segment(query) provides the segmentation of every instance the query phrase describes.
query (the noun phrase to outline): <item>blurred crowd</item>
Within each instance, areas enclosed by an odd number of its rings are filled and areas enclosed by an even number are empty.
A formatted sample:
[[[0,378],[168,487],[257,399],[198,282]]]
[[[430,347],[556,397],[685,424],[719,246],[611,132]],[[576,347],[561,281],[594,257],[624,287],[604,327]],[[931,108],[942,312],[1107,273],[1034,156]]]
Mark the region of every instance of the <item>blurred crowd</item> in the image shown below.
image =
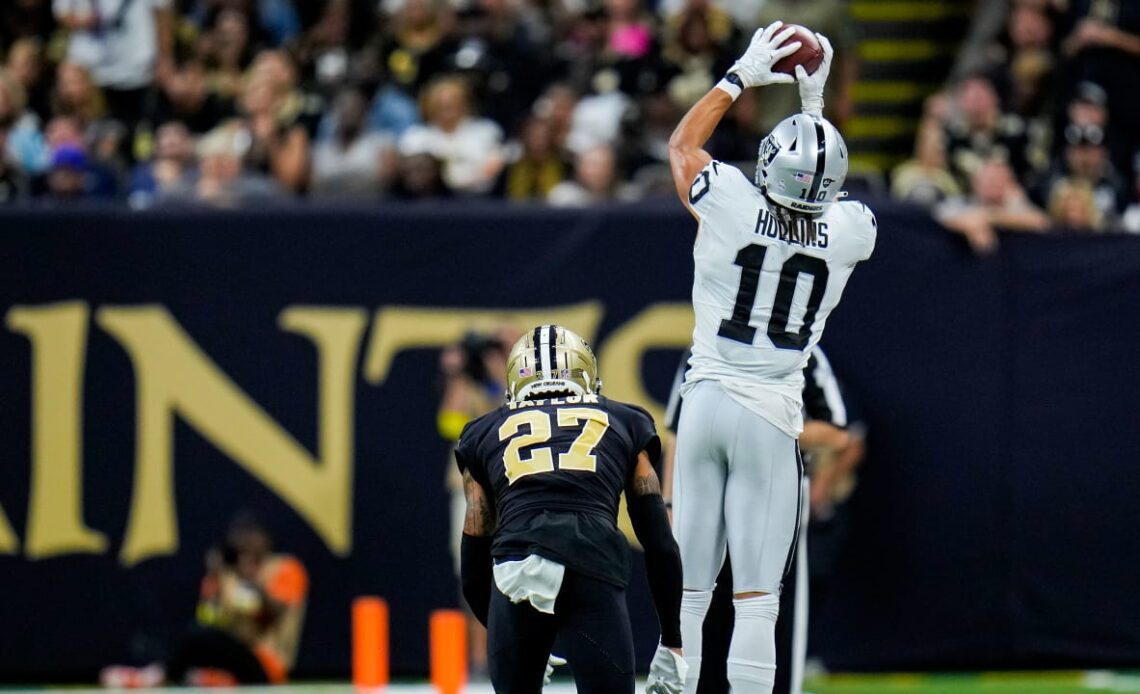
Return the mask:
[[[979,4],[971,31],[948,87],[928,99],[916,140],[914,157],[892,171],[892,195],[928,206],[945,225],[965,235],[977,252],[990,252],[997,243],[993,227],[1029,231],[1065,229],[1080,232],[1140,231],[1140,3],[1115,0],[996,0]]]
[[[569,206],[671,195],[667,139],[678,119],[730,66],[754,27],[779,18],[827,33],[837,49],[825,114],[842,128],[852,113],[851,87],[856,75],[854,31],[846,0],[7,0],[0,6],[0,202],[53,206],[94,199],[125,201],[132,206],[278,204],[296,199],[421,199],[491,197]],[[947,87],[927,100],[912,158],[889,173],[894,197],[923,204],[982,253],[995,247],[994,228],[1140,231],[1140,4],[1118,0],[989,0],[976,6],[973,24]],[[707,145],[716,159],[750,164],[767,130],[797,106],[795,86],[775,85],[741,97]]]
[[[722,76],[755,26],[774,18],[795,18],[830,35],[842,55],[853,56],[845,2],[838,0],[561,0],[4,0],[0,15],[0,202],[19,200],[51,206],[95,198],[124,200],[137,209],[154,205],[269,203],[297,198],[428,198],[476,196],[567,205],[650,196],[672,190],[666,163],[668,137],[679,116]],[[743,98],[712,147],[723,160],[754,159],[759,138],[795,104],[794,86],[770,105]],[[833,70],[832,116],[841,120],[849,110],[846,92],[853,70]]]

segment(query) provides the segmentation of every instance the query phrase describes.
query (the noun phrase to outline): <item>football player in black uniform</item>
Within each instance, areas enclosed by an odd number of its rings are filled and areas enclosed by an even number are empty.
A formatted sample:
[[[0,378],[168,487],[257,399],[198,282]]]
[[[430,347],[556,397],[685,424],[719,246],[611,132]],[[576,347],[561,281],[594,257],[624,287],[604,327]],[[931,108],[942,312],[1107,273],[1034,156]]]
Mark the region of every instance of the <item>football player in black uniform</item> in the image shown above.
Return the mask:
[[[543,324],[515,343],[507,364],[507,403],[466,426],[456,448],[456,459],[464,479],[467,507],[461,551],[462,590],[474,613],[488,628],[488,658],[492,684],[498,694],[534,694],[541,691],[554,638],[560,637],[579,692],[629,694],[634,691],[634,648],[625,597],[629,571],[628,543],[617,525],[620,494],[625,491],[634,532],[645,550],[648,578],[661,628],[661,640],[650,669],[649,694],[680,694],[687,668],[681,655],[679,612],[682,589],[681,565],[653,467],[661,446],[651,417],[642,409],[601,397],[596,358],[584,340],[564,327]]]

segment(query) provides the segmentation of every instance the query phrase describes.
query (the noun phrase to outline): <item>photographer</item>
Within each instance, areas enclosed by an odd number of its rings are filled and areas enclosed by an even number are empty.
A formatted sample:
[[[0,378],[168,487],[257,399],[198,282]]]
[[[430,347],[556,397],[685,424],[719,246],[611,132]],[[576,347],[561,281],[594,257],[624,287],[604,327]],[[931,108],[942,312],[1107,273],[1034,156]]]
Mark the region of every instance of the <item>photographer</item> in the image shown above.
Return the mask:
[[[274,553],[269,530],[253,517],[242,514],[232,521],[222,546],[207,553],[207,573],[202,583],[196,619],[201,628],[171,664],[168,671],[171,681],[181,681],[186,671],[195,667],[215,668],[228,672],[240,683],[284,683],[294,663],[299,642],[308,589],[308,576],[301,562],[291,555]]]
[[[469,331],[460,342],[444,349],[440,360],[443,394],[437,417],[437,428],[440,436],[450,444],[445,466],[447,486],[450,494],[451,548],[457,578],[459,574],[460,547],[466,504],[462,481],[457,466],[453,464],[453,447],[467,423],[499,406],[504,401],[506,362],[509,349],[521,335],[516,329],[508,325],[501,325],[492,332]],[[473,673],[486,673],[486,632],[476,619],[468,616],[471,669]]]
[[[291,555],[274,553],[271,536],[266,526],[251,515],[243,513],[232,519],[222,543],[211,548],[206,555],[206,574],[202,581],[195,623],[175,645],[170,658],[143,667],[109,666],[102,671],[100,679],[104,687],[134,689],[183,684],[200,687],[231,686],[238,684],[283,684],[294,664],[300,639],[308,591],[308,575],[300,561]]]

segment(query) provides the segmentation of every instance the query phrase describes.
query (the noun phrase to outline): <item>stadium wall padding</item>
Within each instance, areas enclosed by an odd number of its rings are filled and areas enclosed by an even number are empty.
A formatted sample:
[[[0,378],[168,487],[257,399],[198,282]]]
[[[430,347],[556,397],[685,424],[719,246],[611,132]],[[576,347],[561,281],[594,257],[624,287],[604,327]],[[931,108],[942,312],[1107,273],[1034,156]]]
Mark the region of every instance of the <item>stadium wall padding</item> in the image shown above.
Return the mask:
[[[298,669],[300,677],[345,677],[349,667],[349,604],[356,595],[381,594],[391,603],[393,672],[413,676],[426,672],[429,612],[458,604],[448,539],[447,446],[435,433],[438,349],[472,323],[487,326],[503,312],[564,320],[590,335],[600,352],[610,393],[660,408],[692,322],[688,310],[694,223],[676,204],[569,211],[456,203],[419,207],[301,208],[243,212],[7,211],[0,214],[0,439],[0,681],[87,679],[103,664],[153,658],[192,620],[205,552],[237,510],[252,509],[272,525],[279,547],[303,559],[313,584]],[[869,428],[869,454],[853,504],[852,533],[833,586],[814,616],[813,647],[833,668],[854,670],[1140,664],[1140,404],[1140,239],[1003,235],[1000,253],[980,260],[917,209],[875,203],[880,231],[876,255],[856,271],[823,342]],[[653,652],[656,625],[637,561],[631,599],[642,666]]]

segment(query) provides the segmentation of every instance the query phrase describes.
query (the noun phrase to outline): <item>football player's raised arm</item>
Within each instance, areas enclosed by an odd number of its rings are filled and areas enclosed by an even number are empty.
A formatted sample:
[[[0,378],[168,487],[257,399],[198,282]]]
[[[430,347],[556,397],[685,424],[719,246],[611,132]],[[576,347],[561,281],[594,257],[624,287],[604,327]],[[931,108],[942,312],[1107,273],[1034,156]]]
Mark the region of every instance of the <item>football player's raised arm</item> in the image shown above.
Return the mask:
[[[690,189],[696,176],[713,158],[703,147],[724,115],[733,104],[733,99],[728,93],[718,88],[714,88],[698,101],[685,115],[672,133],[669,143],[669,156],[671,172],[678,196],[684,205],[697,217],[689,201]]]
[[[492,572],[491,543],[496,523],[493,505],[482,486],[474,479],[469,470],[463,470],[463,481],[467,506],[461,543],[461,581],[464,596],[477,619],[486,627],[489,608]]]
[[[641,451],[626,489],[628,512],[637,538],[644,550],[648,580],[661,628],[661,646],[677,651],[681,648],[680,620],[679,616],[682,593],[682,569],[678,547],[672,535],[658,479],[646,451]]]
[[[697,216],[690,203],[689,196],[690,189],[698,173],[711,161],[711,157],[703,148],[716,126],[744,89],[775,83],[792,83],[795,79],[790,75],[773,72],[773,65],[779,60],[796,52],[802,46],[799,41],[787,42],[796,31],[793,27],[783,27],[783,22],[777,21],[756,31],[746,51],[729,69],[724,78],[686,113],[670,138],[669,147],[670,165],[677,193],[690,212]]]

